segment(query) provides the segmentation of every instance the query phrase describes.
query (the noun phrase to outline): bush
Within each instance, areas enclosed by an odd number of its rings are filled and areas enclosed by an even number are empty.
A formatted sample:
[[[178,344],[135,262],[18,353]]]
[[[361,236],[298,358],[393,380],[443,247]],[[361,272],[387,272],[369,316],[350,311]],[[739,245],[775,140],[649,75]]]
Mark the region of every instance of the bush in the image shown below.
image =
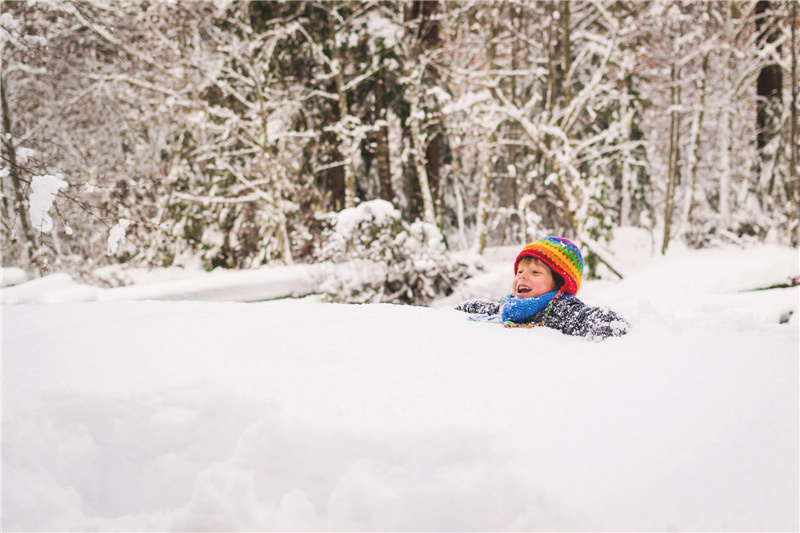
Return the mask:
[[[434,296],[450,294],[454,285],[467,276],[467,265],[454,261],[447,251],[442,234],[435,226],[418,221],[411,224],[402,221],[399,212],[387,201],[373,200],[331,216],[331,229],[325,232],[318,256],[320,260],[332,262],[331,272],[320,288],[326,300],[331,302],[370,303],[389,302],[426,306]]]

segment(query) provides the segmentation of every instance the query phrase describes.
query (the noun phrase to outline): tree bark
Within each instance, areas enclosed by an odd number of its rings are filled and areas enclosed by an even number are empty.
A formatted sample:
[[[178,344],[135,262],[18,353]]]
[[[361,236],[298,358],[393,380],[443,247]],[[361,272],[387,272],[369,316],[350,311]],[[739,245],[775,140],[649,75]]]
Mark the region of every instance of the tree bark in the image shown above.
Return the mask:
[[[438,0],[416,0],[410,5],[405,6],[405,22],[417,21],[416,32],[413,36],[416,45],[410,48],[418,56],[407,58],[410,76],[407,102],[409,106],[408,112],[407,131],[410,143],[411,167],[408,173],[413,182],[408,184],[409,196],[409,214],[412,219],[420,217],[427,223],[436,224],[435,215],[434,198],[432,192],[431,179],[435,180],[434,186],[438,189],[440,157],[440,147],[435,136],[428,137],[423,131],[421,91],[425,77],[436,76],[436,70],[426,56],[427,51],[439,43],[439,26],[432,16],[438,8]]]
[[[765,148],[768,143],[775,135],[774,126],[773,108],[776,102],[781,100],[782,94],[782,70],[779,64],[771,64],[764,67],[760,72],[757,81],[757,146],[760,152]],[[756,16],[756,27],[759,37],[757,43],[760,47],[767,43],[774,43],[779,36],[779,25],[767,20],[771,12],[770,5],[773,3],[766,0],[759,0],[756,4],[755,12]],[[780,46],[777,46],[777,53],[780,54]]]
[[[665,254],[669,244],[674,206],[674,196],[679,174],[680,116],[679,112],[675,108],[681,102],[680,71],[680,46],[678,40],[681,32],[674,37],[672,65],[670,79],[671,85],[671,107],[673,108],[671,113],[670,134],[669,157],[667,186],[665,198],[664,225],[664,230],[661,254]]]
[[[562,8],[561,16],[562,26],[562,67],[563,71],[562,80],[562,88],[565,100],[564,107],[568,107],[572,99],[572,95],[568,77],[571,66],[571,43],[570,20],[570,1],[566,0],[561,4]]]
[[[796,30],[798,25],[797,2],[792,2],[791,21],[791,88],[792,94],[790,116],[791,123],[790,132],[790,164],[788,182],[790,185],[789,195],[795,206],[795,214],[797,215],[800,210],[800,177],[797,172],[798,160],[798,154],[800,139],[798,139],[797,84],[797,51]],[[800,241],[800,222],[798,225],[798,241]]]
[[[723,74],[723,102],[720,111],[720,165],[718,217],[716,223],[717,233],[727,230],[731,222],[731,183],[732,169],[731,165],[732,133],[732,115],[731,110],[733,95],[733,83],[731,77],[733,70],[733,53],[730,49],[725,52],[725,66]],[[726,17],[726,32],[727,39],[736,39],[729,36],[734,33],[733,29],[728,27],[737,16],[735,3],[731,2],[728,6],[729,10]]]
[[[484,144],[482,165],[481,182],[475,231],[475,239],[473,249],[477,254],[482,254],[486,246],[487,240],[487,229],[491,188],[491,184],[493,173],[494,145],[494,131],[489,131]],[[496,49],[496,26],[494,18],[489,16],[489,41],[487,49],[487,66],[489,73],[489,78],[494,81]],[[497,97],[494,86],[491,91]]]
[[[442,145],[441,125],[437,125],[437,132],[430,136],[426,149],[426,169],[432,197],[434,204],[438,204],[440,196]],[[425,50],[430,50],[440,45],[441,41],[439,36],[440,26],[439,21],[433,18],[438,10],[439,4],[438,0],[421,0],[421,36]],[[438,83],[438,70],[433,62],[426,62],[426,74],[434,83]]]
[[[426,150],[425,149],[422,131],[422,126],[420,118],[421,111],[419,106],[421,97],[420,92],[420,87],[417,80],[412,80],[409,92],[411,97],[410,122],[410,130],[412,145],[412,155],[422,201],[422,221],[435,225],[435,217],[433,204],[433,200],[429,183],[425,159]],[[418,64],[417,68],[421,68]]]
[[[780,104],[782,97],[782,68],[775,62],[762,68],[757,79],[757,107],[756,111],[758,160],[757,193],[759,202],[762,202],[762,195],[764,190],[768,196],[772,194],[776,175],[775,164],[777,153],[767,148],[771,141],[779,134]],[[760,0],[756,3],[755,12],[756,16],[757,46],[762,47],[777,40],[780,33],[779,25],[772,18],[772,2],[765,0]],[[781,47],[779,44],[776,48],[777,56],[781,55]]]
[[[482,255],[487,243],[487,227],[489,211],[491,184],[493,172],[494,146],[494,134],[492,133],[487,137],[484,148],[482,167],[482,174],[475,234],[474,252]]]
[[[347,101],[347,96],[344,90],[344,82],[341,53],[337,44],[335,23],[333,12],[335,8],[335,4],[331,3],[328,8],[328,24],[331,42],[331,58],[334,70],[334,79],[338,100],[338,109],[339,121],[343,124],[349,113]],[[342,172],[342,177],[344,184],[344,207],[349,208],[355,206],[355,177],[352,164],[352,154],[350,149],[342,149],[341,147],[346,141],[339,136],[338,140],[340,153],[344,152]]]
[[[9,175],[14,191],[16,203],[15,209],[10,209],[5,198],[3,202],[4,216],[12,228],[15,223],[15,218],[19,216],[29,258],[32,260],[35,247],[35,236],[30,221],[24,193],[24,186],[21,179],[16,158],[16,148],[14,144],[11,128],[6,86],[6,77],[1,64],[0,67],[0,109],[2,110],[3,148],[4,157],[7,161],[9,166]]]
[[[442,148],[442,136],[440,132],[435,132],[428,142],[425,155],[426,167],[426,171],[433,201],[436,206],[439,204],[441,184],[441,170]],[[434,211],[438,211],[437,207]]]
[[[728,104],[723,104],[720,121],[721,127],[721,131],[720,166],[721,170],[719,182],[719,205],[718,209],[719,217],[717,228],[720,230],[729,228],[731,219],[730,214],[731,210],[730,199],[731,165],[730,155],[732,144],[732,137],[731,114]]]
[[[689,181],[684,198],[684,205],[679,232],[679,234],[684,234],[687,230],[688,225],[691,223],[691,217],[692,211],[695,205],[695,193],[697,178],[697,170],[699,165],[701,138],[700,134],[705,110],[706,84],[708,69],[708,51],[703,54],[700,73],[696,83],[698,95],[698,101],[691,133],[689,157]],[[708,25],[706,25],[706,34],[709,33]]]
[[[394,197],[394,193],[391,180],[390,153],[388,138],[388,127],[385,100],[385,81],[383,75],[379,75],[375,81],[375,118],[378,123],[378,127],[376,135],[376,153],[377,165],[380,193],[380,198],[393,203]]]

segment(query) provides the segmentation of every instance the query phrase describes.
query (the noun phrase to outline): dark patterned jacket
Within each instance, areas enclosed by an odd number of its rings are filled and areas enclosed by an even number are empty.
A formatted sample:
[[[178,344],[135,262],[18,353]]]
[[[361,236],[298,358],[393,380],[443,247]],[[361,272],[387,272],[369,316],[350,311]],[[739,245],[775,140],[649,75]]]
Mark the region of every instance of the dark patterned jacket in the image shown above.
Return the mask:
[[[558,330],[565,334],[575,336],[582,336],[594,339],[603,339],[614,336],[618,337],[624,335],[630,326],[626,320],[609,309],[588,306],[575,297],[561,297],[554,304],[543,325],[543,326]],[[487,300],[472,300],[460,304],[455,309],[474,314],[496,315],[500,314],[500,303]],[[544,317],[546,311],[542,310],[520,323],[528,324],[541,322]]]

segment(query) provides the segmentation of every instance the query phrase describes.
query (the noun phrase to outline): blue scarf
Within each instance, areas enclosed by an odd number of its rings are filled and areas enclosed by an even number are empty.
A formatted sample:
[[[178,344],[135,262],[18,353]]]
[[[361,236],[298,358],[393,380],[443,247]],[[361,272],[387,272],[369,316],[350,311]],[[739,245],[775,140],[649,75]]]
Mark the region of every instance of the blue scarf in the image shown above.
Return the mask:
[[[502,300],[500,306],[500,310],[503,322],[511,321],[515,323],[521,322],[531,317],[546,308],[557,294],[556,290],[534,298],[517,298],[513,295],[509,295]]]

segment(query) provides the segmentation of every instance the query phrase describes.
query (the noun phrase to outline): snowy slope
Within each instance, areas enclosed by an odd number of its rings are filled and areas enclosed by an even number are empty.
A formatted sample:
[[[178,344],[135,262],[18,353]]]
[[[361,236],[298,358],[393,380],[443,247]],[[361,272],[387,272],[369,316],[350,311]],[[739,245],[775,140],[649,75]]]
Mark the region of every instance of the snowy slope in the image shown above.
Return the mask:
[[[379,305],[345,306],[292,300],[268,303],[110,302],[3,307],[3,530],[363,530],[782,530],[798,528],[798,331],[796,326],[761,324],[744,314],[683,318],[644,305],[627,316],[634,326],[629,336],[594,343],[545,329],[507,330],[495,324],[474,323],[452,310]]]

